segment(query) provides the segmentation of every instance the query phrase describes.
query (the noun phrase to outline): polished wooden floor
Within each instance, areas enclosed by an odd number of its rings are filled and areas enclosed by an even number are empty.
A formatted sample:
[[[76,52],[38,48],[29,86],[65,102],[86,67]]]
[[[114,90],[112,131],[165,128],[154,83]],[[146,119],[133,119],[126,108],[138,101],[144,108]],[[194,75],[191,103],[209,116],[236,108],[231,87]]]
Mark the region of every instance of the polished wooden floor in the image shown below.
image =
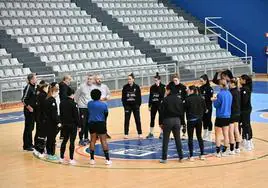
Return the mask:
[[[103,165],[103,159],[98,158],[96,167],[90,167],[88,164],[88,156],[80,155],[82,148],[77,147],[75,158],[79,163],[75,166],[64,165],[46,162],[33,157],[32,153],[22,151],[22,140],[23,122],[19,123],[5,124],[0,125],[0,187],[7,188],[12,187],[25,187],[29,188],[36,187],[75,187],[85,187],[89,188],[110,187],[147,187],[189,187],[222,188],[233,188],[237,187],[250,188],[263,188],[267,187],[268,175],[268,124],[253,123],[255,148],[254,152],[244,152],[239,155],[223,158],[208,157],[206,161],[197,160],[193,163],[186,160],[182,163],[175,161],[170,161],[166,164],[160,164],[155,160],[145,160],[141,161],[129,160],[113,160],[113,165],[109,167]],[[122,139],[123,125],[123,108],[114,108],[110,110],[109,124],[109,130],[114,140]],[[141,111],[144,136],[148,133],[149,127],[149,113],[147,109],[147,105],[143,105]],[[132,120],[131,133],[132,138],[136,136],[135,128]]]

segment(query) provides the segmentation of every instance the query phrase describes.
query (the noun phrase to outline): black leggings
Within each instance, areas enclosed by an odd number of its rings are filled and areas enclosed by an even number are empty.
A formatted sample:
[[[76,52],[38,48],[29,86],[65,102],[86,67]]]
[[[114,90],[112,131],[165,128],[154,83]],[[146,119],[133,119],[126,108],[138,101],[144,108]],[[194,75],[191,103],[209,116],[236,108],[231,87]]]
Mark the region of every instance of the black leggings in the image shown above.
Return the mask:
[[[61,145],[60,153],[60,157],[63,159],[64,158],[64,154],[66,149],[66,145],[69,139],[70,139],[70,143],[69,148],[70,159],[73,160],[75,145],[75,141],[77,133],[77,128],[72,126],[73,125],[63,125],[62,129],[63,137],[64,135],[63,141]]]
[[[209,129],[207,130],[212,131],[212,128],[213,126],[211,118],[212,118],[212,109],[211,109],[206,113],[204,113],[203,118],[203,128],[205,129]]]
[[[138,106],[125,106],[124,110],[125,112],[125,117],[124,130],[124,134],[127,135],[128,135],[129,131],[129,126],[131,114],[133,112],[136,125],[136,127],[138,134],[142,134],[141,124],[140,115],[140,107]]]
[[[150,115],[151,113],[151,118],[150,127],[154,127],[155,125],[155,121],[156,113],[158,112],[159,117],[158,122],[159,126],[161,121],[162,123],[162,118],[160,112],[160,105],[152,105],[151,108]]]
[[[80,113],[80,117],[81,131],[79,133],[79,139],[82,140],[83,140],[83,135],[84,137],[84,139],[88,139],[88,134],[89,130],[88,125],[88,109],[86,108],[79,108]]]
[[[205,154],[204,153],[204,145],[203,140],[201,134],[202,136],[202,122],[201,120],[197,120],[195,121],[188,121],[187,124],[188,141],[189,153],[190,151],[190,157],[194,156],[193,155],[193,137],[194,129],[196,130],[196,134],[199,144],[201,155]]]
[[[43,152],[44,154],[44,149],[46,146],[46,135],[47,135],[45,131],[46,131],[45,128],[45,123],[44,125],[43,120],[39,120],[41,121],[36,122],[36,126],[35,143],[35,148],[38,152],[42,154]]]
[[[56,137],[59,131],[59,128],[58,130],[57,125],[50,125],[46,124],[47,128],[48,126],[47,135],[47,141],[46,146],[48,156],[49,155],[53,155],[51,156],[55,155],[55,151]]]
[[[242,130],[242,138],[247,140],[251,140],[253,136],[251,124],[251,119],[250,114],[251,116],[251,109],[250,111],[242,112],[240,116],[240,123]]]

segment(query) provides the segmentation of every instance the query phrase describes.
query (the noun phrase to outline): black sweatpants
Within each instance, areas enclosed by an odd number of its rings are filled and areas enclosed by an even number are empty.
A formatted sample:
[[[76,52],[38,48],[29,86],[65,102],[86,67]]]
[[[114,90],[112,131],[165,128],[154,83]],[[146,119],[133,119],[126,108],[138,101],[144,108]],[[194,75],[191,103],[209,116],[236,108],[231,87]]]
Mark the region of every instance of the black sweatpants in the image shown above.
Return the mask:
[[[203,118],[203,128],[205,129],[209,129],[207,130],[212,131],[212,128],[213,126],[211,118],[212,118],[212,109],[211,109],[206,113],[204,113]]]
[[[180,136],[180,127],[181,129],[180,119],[178,118],[167,118],[169,119],[164,119],[163,124],[163,133],[162,150],[162,159],[165,160],[167,159],[168,145],[170,138],[170,133],[172,132],[175,139],[176,146],[179,158],[182,159],[183,157],[182,146]]]
[[[185,116],[185,112],[184,114],[180,116],[180,118],[182,129],[183,134],[185,134],[187,130],[186,129]]]
[[[89,130],[88,123],[88,109],[86,108],[79,108],[80,116],[81,131],[79,133],[79,139],[82,140],[84,139],[82,138],[87,139],[88,139],[88,134]]]
[[[55,155],[55,151],[56,137],[59,131],[58,127],[57,126],[57,125],[46,124],[47,128],[48,128],[47,131],[47,141],[46,146],[48,156],[49,155],[53,155],[51,156]]]
[[[34,129],[35,117],[34,112],[30,112],[26,110],[24,110],[25,122],[24,130],[23,135],[23,149],[31,148],[33,147],[32,132]]]
[[[151,117],[150,127],[154,127],[155,126],[155,122],[156,112],[157,114],[157,111],[159,116],[158,121],[159,126],[161,121],[162,123],[162,118],[160,112],[160,104],[158,105],[153,105],[152,104],[150,113]]]
[[[69,139],[70,139],[69,151],[70,159],[72,160],[74,155],[75,143],[75,141],[77,133],[77,128],[75,126],[71,125],[63,125],[62,130],[63,136],[64,136],[62,144],[61,143],[60,155],[62,159],[64,158],[64,154],[66,149],[66,145]]]
[[[138,134],[142,134],[141,124],[140,115],[140,107],[138,106],[132,105],[134,106],[126,106],[124,107],[125,115],[124,130],[124,134],[127,135],[128,135],[129,131],[129,126],[131,115],[132,111],[133,112],[135,120],[136,126],[136,127]]]
[[[191,158],[193,155],[193,135],[195,129],[196,131],[196,136],[198,140],[200,149],[201,156],[202,155],[204,154],[204,143],[202,137],[202,122],[199,118],[199,120],[192,121],[188,121],[187,124],[188,143],[188,145],[190,156]]]
[[[45,146],[46,148],[46,137],[47,133],[46,132],[46,128],[43,120],[37,120],[36,125],[35,143],[35,148],[39,153],[43,153],[44,151]]]
[[[250,114],[251,116],[251,109],[250,111],[242,112],[240,116],[240,122],[242,130],[242,138],[247,140],[251,140],[253,136],[251,124],[251,119]]]

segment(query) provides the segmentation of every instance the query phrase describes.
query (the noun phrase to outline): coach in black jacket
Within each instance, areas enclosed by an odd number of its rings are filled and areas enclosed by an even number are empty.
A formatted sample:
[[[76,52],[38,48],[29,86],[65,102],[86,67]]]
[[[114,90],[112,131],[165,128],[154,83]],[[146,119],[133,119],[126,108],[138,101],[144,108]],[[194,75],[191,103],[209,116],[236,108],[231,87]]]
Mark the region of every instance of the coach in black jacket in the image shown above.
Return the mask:
[[[34,114],[36,103],[36,92],[35,85],[37,81],[36,74],[32,73],[27,76],[28,83],[26,87],[24,88],[23,93],[22,101],[24,105],[25,126],[24,128],[23,137],[23,149],[27,151],[33,151],[32,131],[34,130],[35,115]]]
[[[172,82],[166,87],[166,91],[167,97],[165,97],[161,105],[161,113],[163,118],[163,122],[161,122],[161,126],[163,130],[163,137],[162,154],[162,158],[159,163],[166,163],[167,157],[167,152],[170,134],[172,130],[172,132],[174,136],[178,154],[179,155],[179,159],[182,160],[183,159],[182,146],[180,136],[180,130],[181,122],[179,117],[181,117],[183,113],[183,103],[181,99],[178,96],[174,89],[175,86],[173,82]]]

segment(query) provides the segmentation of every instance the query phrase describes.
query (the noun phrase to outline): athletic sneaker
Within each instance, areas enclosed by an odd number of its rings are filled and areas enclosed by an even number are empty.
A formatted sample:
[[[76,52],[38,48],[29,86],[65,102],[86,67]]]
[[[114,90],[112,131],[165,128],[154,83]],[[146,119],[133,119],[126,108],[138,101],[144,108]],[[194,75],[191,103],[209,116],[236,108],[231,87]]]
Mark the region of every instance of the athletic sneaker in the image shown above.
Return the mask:
[[[142,134],[138,134],[138,138],[140,139],[144,139],[143,138]]]
[[[241,152],[240,149],[241,148],[237,148],[236,150],[235,148],[235,153],[238,154]]]
[[[40,157],[39,156],[40,153],[36,150],[34,148],[33,153],[36,157]]]
[[[254,149],[254,146],[252,138],[250,141],[249,139],[249,144],[252,150]]]
[[[112,161],[110,160],[106,160],[105,163],[105,165],[111,165],[112,163]]]
[[[94,159],[91,159],[89,163],[91,164],[89,165],[95,165],[96,164]]]
[[[149,139],[153,139],[154,137],[155,136],[151,133],[150,132],[146,138]]]
[[[64,163],[65,162],[64,158],[60,158],[59,161],[60,163]]]
[[[48,155],[47,159],[51,161],[57,161],[58,159],[59,158],[55,155],[51,156],[53,155]]]
[[[163,133],[160,133],[159,138],[160,139],[164,138],[163,137]]]
[[[124,139],[128,139],[128,135],[124,135]]]
[[[244,142],[243,140],[244,149],[247,151],[251,151],[252,149],[251,144],[249,140],[245,140]]]
[[[233,150],[234,151],[229,151],[229,155],[235,155],[235,151]]]
[[[167,163],[167,160],[160,159],[160,161],[159,162],[163,164]]]
[[[42,159],[46,158],[46,154],[42,153],[42,155],[40,152],[38,157],[41,159]]]
[[[220,153],[216,153],[215,156],[219,158],[221,158],[221,153],[219,152]]]
[[[186,135],[187,134],[183,134],[181,139],[184,140],[187,138]],[[174,139],[174,138],[173,137],[173,139]]]
[[[194,157],[190,157],[188,158],[190,162],[194,162],[195,161]]]
[[[73,160],[69,160],[69,164],[72,165],[76,165],[77,163],[74,159]]]
[[[226,157],[230,155],[230,152],[226,151],[224,152],[222,152],[221,155],[222,157]]]
[[[200,160],[205,160],[206,159],[204,155],[201,155],[199,156]]]

